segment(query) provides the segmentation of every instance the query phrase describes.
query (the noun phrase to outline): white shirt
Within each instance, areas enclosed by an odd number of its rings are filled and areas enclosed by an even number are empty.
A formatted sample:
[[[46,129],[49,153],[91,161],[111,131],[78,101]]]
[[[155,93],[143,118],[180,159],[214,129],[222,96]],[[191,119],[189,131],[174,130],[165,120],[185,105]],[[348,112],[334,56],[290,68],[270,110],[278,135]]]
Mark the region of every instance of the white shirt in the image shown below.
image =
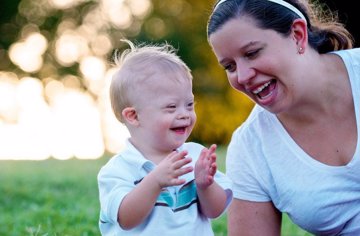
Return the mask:
[[[198,235],[211,236],[213,233],[210,220],[199,213],[198,208],[198,201],[193,171],[180,177],[186,179],[186,184],[179,186],[169,187],[162,191],[156,202],[154,207],[151,213],[143,223],[131,230],[126,231],[121,228],[117,221],[118,210],[122,200],[129,192],[135,188],[136,184],[144,178],[156,166],[152,162],[144,158],[142,154],[128,141],[127,146],[125,150],[111,159],[100,171],[98,175],[98,179],[101,207],[99,224],[102,235],[146,235],[187,236]],[[187,150],[189,155],[192,159],[190,165],[194,166],[199,156],[201,151],[204,147],[199,144],[193,143],[186,143],[177,150]],[[215,181],[227,192],[227,206],[232,198],[231,183],[225,175],[218,171],[215,176]]]
[[[350,79],[355,109],[358,134],[356,151],[351,161],[345,166],[330,166],[317,161],[302,150],[289,135],[275,115],[256,105],[249,117],[234,133],[228,149],[227,162],[227,174],[233,182],[234,197],[240,199],[259,202],[265,202],[272,201],[277,209],[288,214],[293,221],[302,228],[314,234],[329,235],[339,234],[344,235],[360,235],[360,111],[360,49],[333,52],[341,56],[346,65]]]

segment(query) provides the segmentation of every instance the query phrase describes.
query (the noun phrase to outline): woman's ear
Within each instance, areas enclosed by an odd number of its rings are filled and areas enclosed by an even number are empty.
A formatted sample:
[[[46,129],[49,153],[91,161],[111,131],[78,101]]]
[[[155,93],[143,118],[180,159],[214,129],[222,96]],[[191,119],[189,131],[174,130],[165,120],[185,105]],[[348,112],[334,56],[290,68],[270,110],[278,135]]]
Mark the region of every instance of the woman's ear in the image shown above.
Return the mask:
[[[292,36],[296,43],[297,51],[299,54],[303,54],[308,44],[308,39],[307,26],[306,21],[305,21],[302,19],[296,19],[293,21],[292,28]]]
[[[135,108],[133,107],[127,107],[123,109],[122,114],[123,117],[127,123],[131,125],[136,126],[139,124],[138,119],[137,113]]]

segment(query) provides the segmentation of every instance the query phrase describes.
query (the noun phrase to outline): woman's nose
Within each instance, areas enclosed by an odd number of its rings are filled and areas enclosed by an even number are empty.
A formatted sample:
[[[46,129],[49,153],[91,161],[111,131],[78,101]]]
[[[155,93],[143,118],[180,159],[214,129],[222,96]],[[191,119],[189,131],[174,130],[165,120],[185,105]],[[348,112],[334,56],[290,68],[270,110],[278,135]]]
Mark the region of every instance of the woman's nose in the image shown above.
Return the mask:
[[[248,65],[244,63],[237,63],[236,73],[237,75],[237,81],[238,83],[243,85],[248,83],[255,75],[256,74],[254,69]]]

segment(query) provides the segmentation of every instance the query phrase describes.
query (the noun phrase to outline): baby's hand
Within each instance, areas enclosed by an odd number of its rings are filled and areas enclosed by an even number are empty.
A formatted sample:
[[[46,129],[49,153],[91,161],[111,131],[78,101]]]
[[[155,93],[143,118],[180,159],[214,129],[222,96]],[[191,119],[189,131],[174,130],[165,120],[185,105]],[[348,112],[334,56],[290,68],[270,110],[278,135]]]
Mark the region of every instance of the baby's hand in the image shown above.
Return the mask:
[[[183,151],[179,152],[174,151],[158,164],[158,165],[151,173],[159,184],[160,188],[164,188],[164,187],[180,185],[185,183],[186,179],[179,179],[178,177],[190,172],[194,170],[192,166],[183,167],[192,161],[192,159],[188,157],[184,157],[187,155],[187,151]]]
[[[201,152],[200,156],[195,165],[195,179],[197,187],[201,189],[204,189],[210,186],[214,181],[214,176],[217,170],[216,157],[216,146],[214,143],[209,149],[205,148]]]

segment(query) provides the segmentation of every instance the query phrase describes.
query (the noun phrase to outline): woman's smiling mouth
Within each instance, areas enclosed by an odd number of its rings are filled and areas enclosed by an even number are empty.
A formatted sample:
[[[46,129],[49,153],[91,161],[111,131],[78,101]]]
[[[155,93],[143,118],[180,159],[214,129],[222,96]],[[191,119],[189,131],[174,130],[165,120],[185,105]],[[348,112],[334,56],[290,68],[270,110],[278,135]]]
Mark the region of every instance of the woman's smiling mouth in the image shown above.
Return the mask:
[[[265,99],[272,95],[272,91],[274,90],[276,82],[274,79],[266,83],[252,91],[252,93],[258,97],[260,99]]]

